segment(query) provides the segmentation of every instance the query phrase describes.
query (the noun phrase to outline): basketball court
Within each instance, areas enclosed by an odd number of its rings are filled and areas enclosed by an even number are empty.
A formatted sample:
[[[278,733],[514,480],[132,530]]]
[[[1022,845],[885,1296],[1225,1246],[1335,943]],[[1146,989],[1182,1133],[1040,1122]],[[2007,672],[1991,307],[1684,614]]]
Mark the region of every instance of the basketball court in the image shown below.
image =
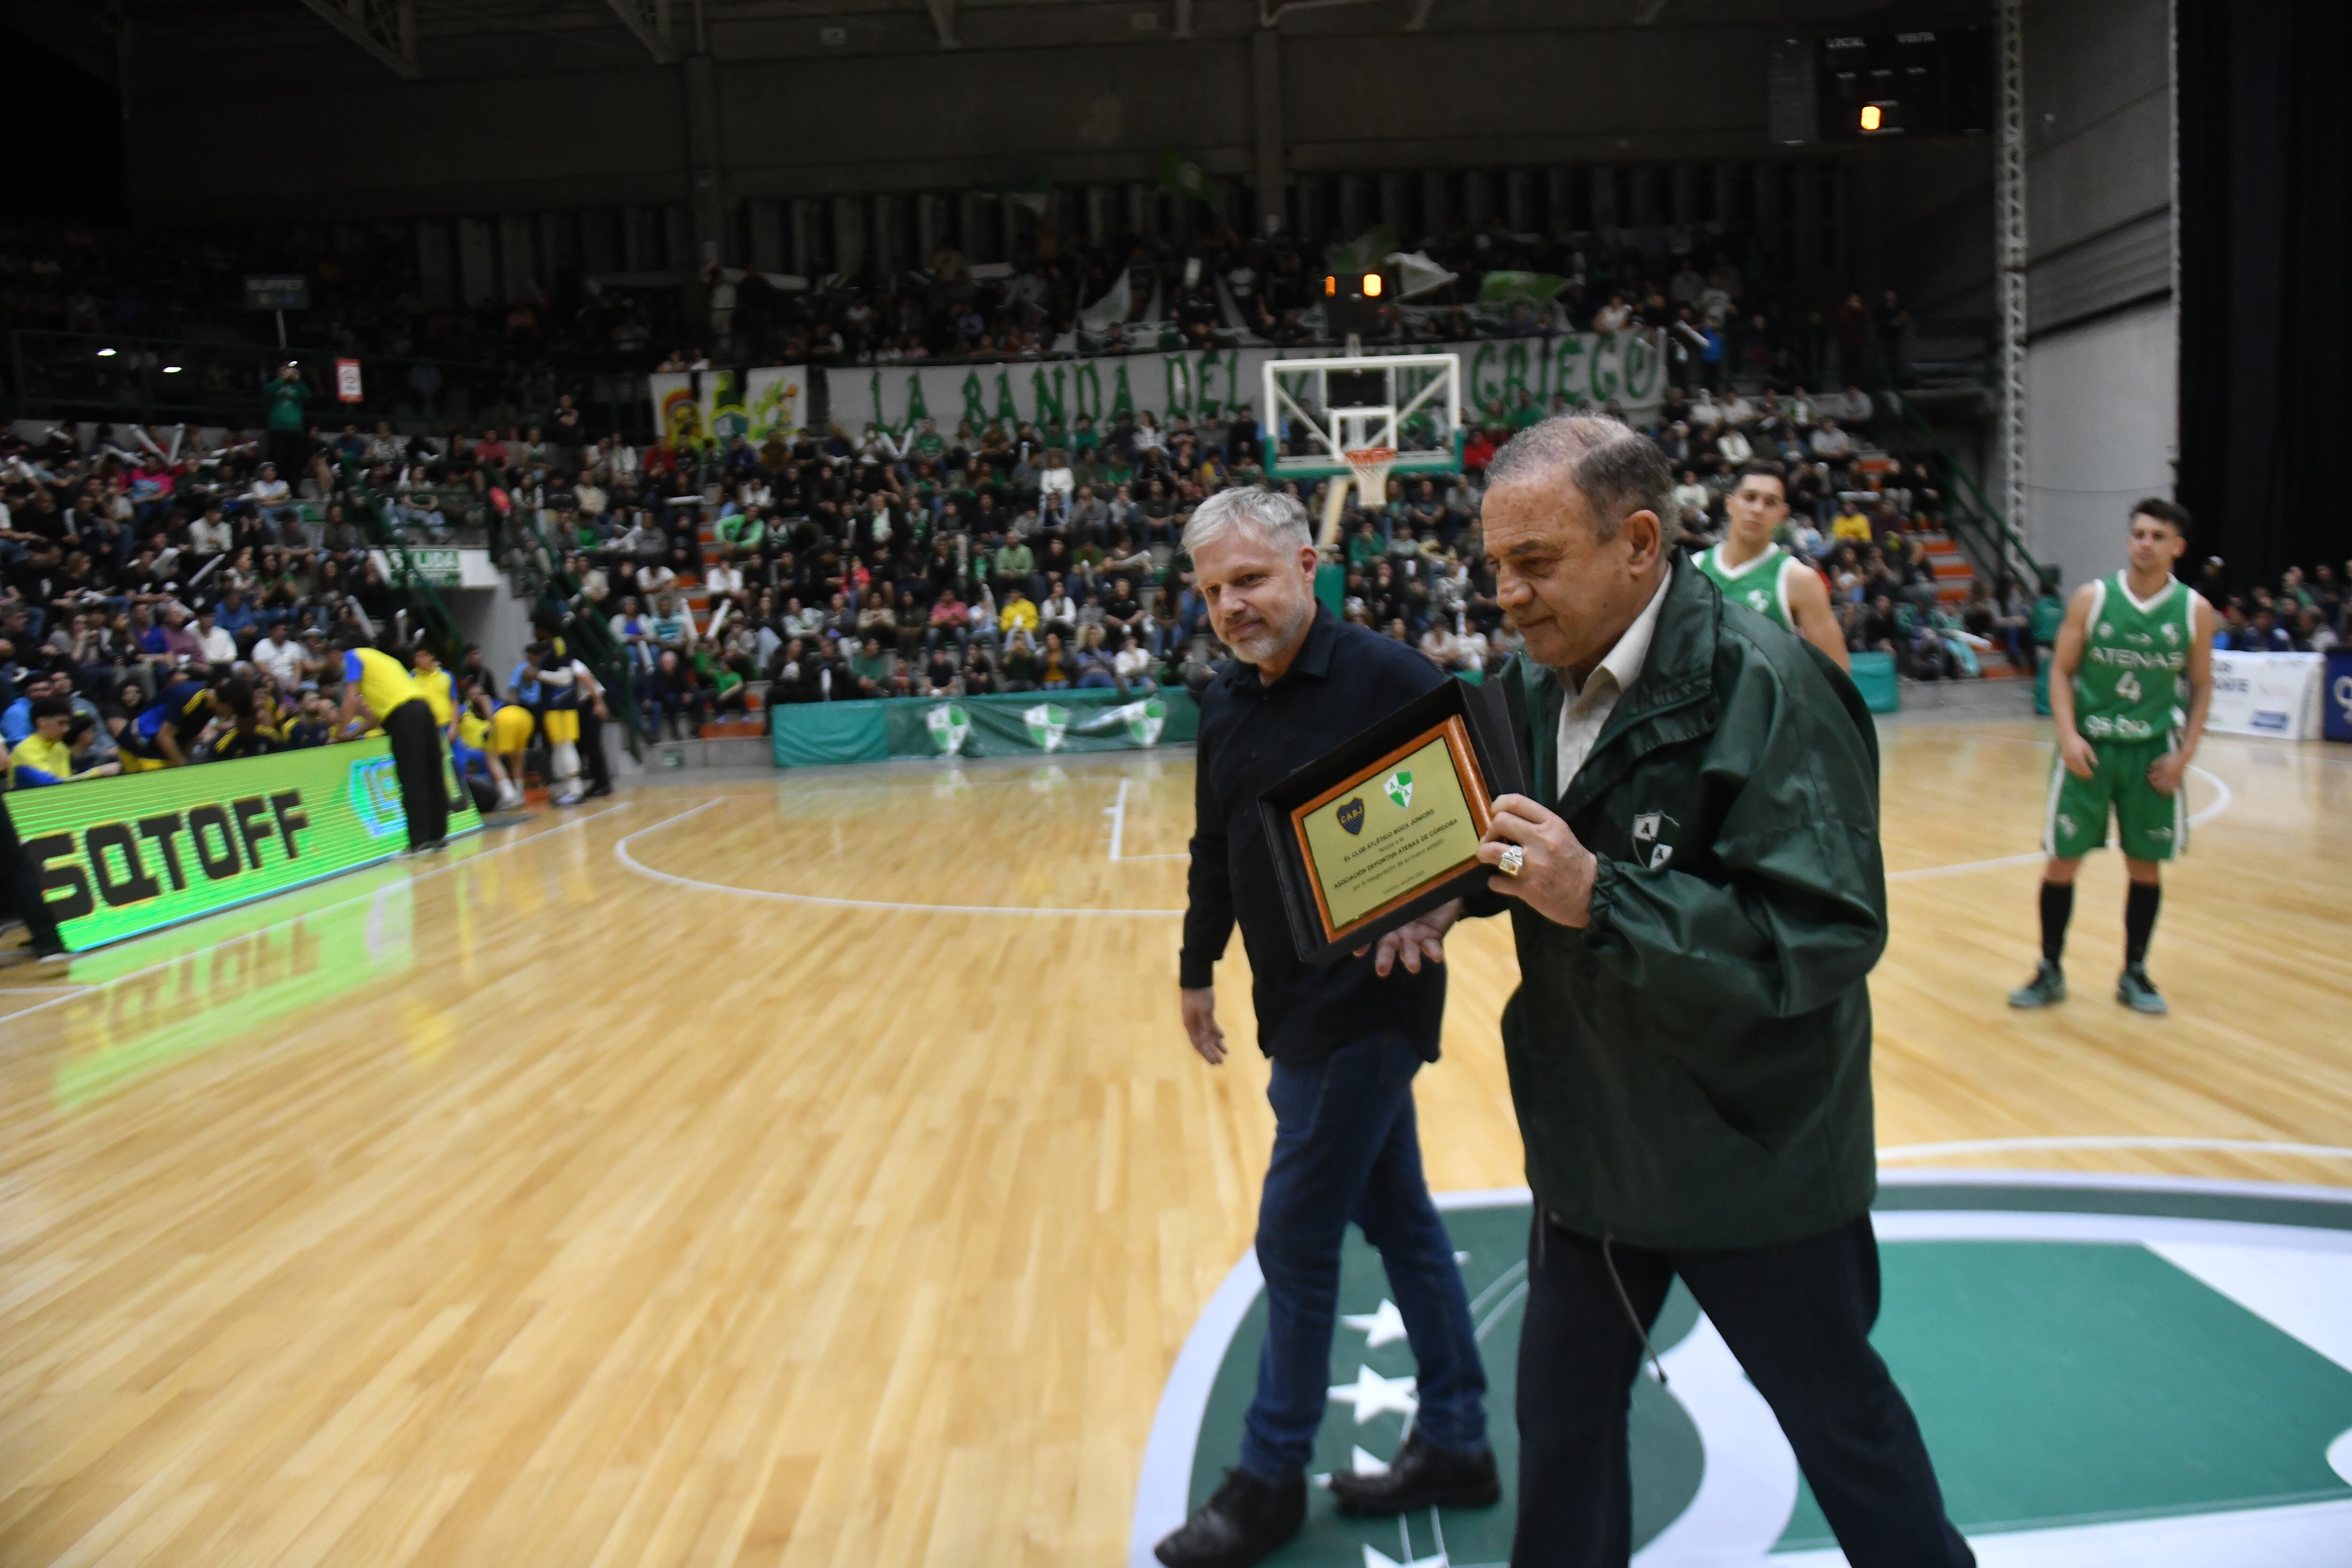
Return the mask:
[[[52,984],[0,974],[0,1560],[28,1563],[1124,1563],[1215,1481],[1255,1353],[1250,1233],[1272,1126],[1244,1007],[1224,1010],[1244,1049],[1211,1070],[1184,1044],[1173,996],[1194,764],[1173,752],[686,777],[82,956]],[[2315,748],[2212,737],[2189,779],[2193,851],[2174,868],[2153,963],[2174,1011],[2149,1021],[2108,998],[2124,880],[2111,855],[2085,868],[2072,1003],[2021,1017],[2003,999],[2031,965],[2047,726],[1916,720],[1881,728],[1893,942],[1874,979],[1887,1354],[1921,1415],[1956,1513],[1989,1563],[2337,1563],[2352,1528],[2352,1085],[2339,1021],[2352,982],[2350,763]],[[1784,1443],[1686,1301],[1660,1337],[1669,1384],[1636,1390],[1636,1517],[1643,1563],[1835,1560]],[[1423,1140],[1485,1332],[1498,1441],[1506,1443],[1526,1199],[1496,1023],[1517,974],[1507,931],[1489,921],[1455,933],[1444,1059],[1419,1080]],[[1411,1363],[1369,1254],[1350,1254],[1319,1467],[1384,1459],[1412,1415]],[[1494,1563],[1507,1550],[1508,1511],[1339,1522],[1320,1497],[1285,1563]],[[1235,942],[1220,984],[1237,997],[1247,977]]]

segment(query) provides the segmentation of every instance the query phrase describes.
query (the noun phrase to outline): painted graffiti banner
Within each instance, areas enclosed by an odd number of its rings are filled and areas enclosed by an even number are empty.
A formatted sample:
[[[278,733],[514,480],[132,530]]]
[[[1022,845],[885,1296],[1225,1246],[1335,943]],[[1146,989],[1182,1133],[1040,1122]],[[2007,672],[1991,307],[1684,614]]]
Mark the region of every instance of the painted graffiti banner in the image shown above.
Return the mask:
[[[807,371],[804,365],[656,374],[647,377],[656,428],[671,440],[699,439],[708,433],[724,441],[738,433],[757,443],[774,434],[789,437],[805,426]]]
[[[981,364],[903,364],[829,370],[827,374],[829,419],[854,434],[869,423],[900,434],[928,417],[943,437],[967,423],[977,432],[989,421],[1069,424],[1084,414],[1099,425],[1121,412],[1151,411],[1160,418],[1223,418],[1239,405],[1262,403],[1263,365],[1271,358],[1326,357],[1330,351],[1243,348]],[[1414,353],[1452,353],[1461,356],[1464,399],[1475,408],[1513,409],[1522,390],[1547,410],[1555,394],[1601,406],[1613,401],[1632,416],[1646,416],[1662,403],[1665,388],[1664,355],[1654,334],[1629,331],[1410,346]]]

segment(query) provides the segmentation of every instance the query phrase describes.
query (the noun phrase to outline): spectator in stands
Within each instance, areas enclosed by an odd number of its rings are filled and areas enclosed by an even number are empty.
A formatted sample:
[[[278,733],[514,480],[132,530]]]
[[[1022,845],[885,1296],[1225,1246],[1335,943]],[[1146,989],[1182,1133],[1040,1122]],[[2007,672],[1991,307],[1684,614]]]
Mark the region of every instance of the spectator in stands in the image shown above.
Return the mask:
[[[1119,687],[1123,690],[1138,686],[1150,686],[1155,661],[1151,653],[1143,647],[1137,637],[1130,634],[1123,639],[1115,658],[1114,667]]]
[[[2263,652],[2294,652],[2294,637],[2279,622],[2275,611],[2267,604],[2259,606],[2242,627],[2235,630],[2231,647],[2237,651]]]
[[[69,697],[51,694],[37,699],[29,708],[30,732],[8,751],[10,788],[28,789],[120,773],[119,763],[85,763],[76,757],[77,751],[87,751],[94,728],[87,715],[77,715]]]
[[[646,739],[689,738],[698,733],[708,710],[703,694],[691,684],[676,648],[663,647],[641,688],[641,724]]]
[[[1852,542],[1859,545],[1869,545],[1873,539],[1871,520],[1859,507],[1842,499],[1837,514],[1832,523],[1832,534],[1834,539]]]
[[[1043,668],[1029,628],[1018,626],[1008,632],[1001,669],[1001,688],[1010,693],[1037,690]]]
[[[897,671],[896,654],[883,646],[878,635],[869,633],[860,641],[857,653],[850,658],[850,668],[859,697],[877,698],[889,695]]]
[[[2035,647],[2032,633],[2032,605],[2015,577],[2004,576],[1997,604],[1993,635],[2004,647],[2011,664],[2030,675],[2037,668]]]
[[[1074,685],[1079,689],[1123,689],[1124,683],[1118,670],[1114,654],[1106,644],[1104,627],[1098,623],[1087,626],[1071,664],[1075,676]]]

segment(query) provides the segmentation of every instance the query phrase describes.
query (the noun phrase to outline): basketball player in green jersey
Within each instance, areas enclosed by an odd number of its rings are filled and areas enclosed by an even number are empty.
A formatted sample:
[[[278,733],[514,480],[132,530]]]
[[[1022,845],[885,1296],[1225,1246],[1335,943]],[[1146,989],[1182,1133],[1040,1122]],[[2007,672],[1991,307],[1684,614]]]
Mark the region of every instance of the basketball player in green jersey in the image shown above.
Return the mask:
[[[2203,733],[2210,700],[2214,608],[2171,574],[2186,545],[2189,513],[2171,502],[2149,498],[2132,510],[2128,570],[2085,584],[2074,593],[2055,645],[2049,694],[2060,749],[2049,786],[2043,847],[2049,858],[2039,900],[2043,956],[2033,980],[2010,995],[2011,1006],[2038,1009],[2066,998],[2061,959],[2081,858],[2105,844],[2111,808],[2128,871],[2125,962],[2116,999],[2142,1014],[2161,1015],[2168,1009],[2143,966],[2160,901],[2160,866],[2187,849],[2188,826],[2183,777]]]
[[[1727,600],[1737,601],[1796,632],[1844,669],[1851,670],[1851,659],[1842,630],[1832,609],[1825,583],[1818,573],[1774,543],[1774,534],[1790,512],[1782,471],[1779,464],[1761,460],[1745,465],[1726,501],[1728,525],[1724,541],[1698,556],[1698,569],[1716,582]]]

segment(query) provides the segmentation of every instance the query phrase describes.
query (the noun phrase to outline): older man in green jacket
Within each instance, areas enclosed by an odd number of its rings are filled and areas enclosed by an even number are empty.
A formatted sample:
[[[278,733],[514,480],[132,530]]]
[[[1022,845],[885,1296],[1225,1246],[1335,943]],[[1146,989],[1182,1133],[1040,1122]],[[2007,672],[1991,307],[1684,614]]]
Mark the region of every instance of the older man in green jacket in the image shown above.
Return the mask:
[[[1467,913],[1511,913],[1523,982],[1501,1026],[1536,1206],[1516,1400],[1521,1440],[1515,1566],[1625,1563],[1631,1545],[1625,1426],[1629,1387],[1672,1279],[1680,1275],[1776,1415],[1854,1568],[1968,1564],[1974,1558],[1949,1521],[1915,1419],[1867,1339],[1878,1308],[1868,975],[1886,940],[1874,731],[1858,694],[1828,660],[1784,628],[1723,596],[1672,550],[1671,474],[1658,447],[1612,419],[1547,420],[1513,438],[1491,467],[1483,524],[1502,603],[1528,650],[1502,678],[1533,766],[1534,797],[1503,796],[1481,857],[1498,871]],[[1380,961],[1434,957],[1452,909],[1385,939]]]

